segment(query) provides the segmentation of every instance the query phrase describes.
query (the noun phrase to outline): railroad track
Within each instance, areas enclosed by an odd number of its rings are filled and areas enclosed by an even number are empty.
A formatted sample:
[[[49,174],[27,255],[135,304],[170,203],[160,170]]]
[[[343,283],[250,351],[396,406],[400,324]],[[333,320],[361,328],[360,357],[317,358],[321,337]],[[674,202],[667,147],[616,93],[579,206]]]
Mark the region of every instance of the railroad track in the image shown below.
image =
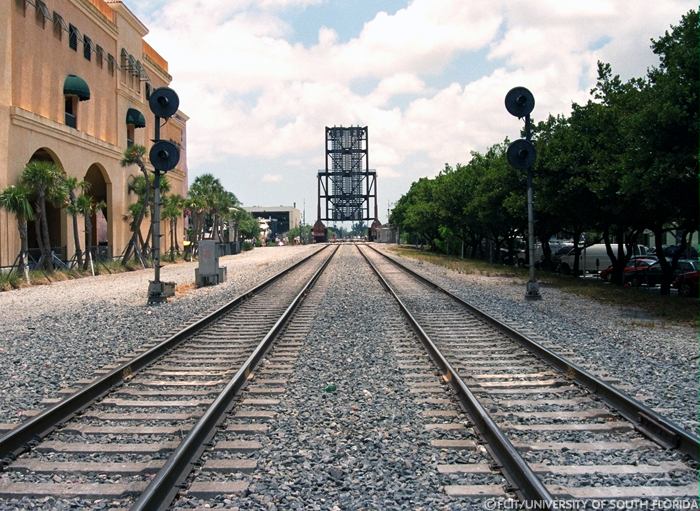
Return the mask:
[[[697,467],[700,439],[604,382],[466,303],[454,295],[369,245],[358,245],[358,249],[393,296],[443,374],[443,379],[452,385],[486,447],[509,482],[509,487],[521,500],[547,502],[562,499],[586,501],[605,499],[620,501],[638,499],[669,505],[675,502],[693,504],[698,497]],[[453,496],[472,496],[490,491],[499,496],[495,489],[462,484],[451,484],[449,478],[460,481],[489,469],[480,464],[447,463],[438,468],[448,479],[444,489]]]
[[[109,503],[109,507],[140,509],[165,509],[178,491],[248,380],[253,377],[253,370],[282,332],[290,333],[288,322],[337,250],[326,246],[274,276],[208,316],[65,398],[0,438],[0,459],[4,465],[0,477],[0,508],[64,505],[86,508]],[[223,451],[242,452],[254,448],[254,442],[234,441],[219,446]],[[248,468],[245,460],[230,459],[219,464],[219,468],[234,472]],[[286,351],[278,348],[276,358],[284,363]],[[274,368],[274,358],[266,362]]]
[[[420,353],[420,344],[396,307],[374,279],[354,247],[343,244],[328,271],[323,274],[271,351],[270,359],[282,362],[263,365],[201,458],[201,467],[195,470],[173,504],[173,509],[200,509],[224,507],[264,509],[273,504],[279,509],[440,509],[460,502],[440,492],[440,485],[427,483],[438,478],[432,458],[472,464],[471,505],[491,496],[514,497],[501,473],[492,468],[493,460],[479,444],[479,438],[449,389],[441,383],[428,356]],[[367,340],[363,327],[318,329],[322,322],[368,324],[372,319],[373,305],[385,304],[390,312],[373,338]],[[251,451],[236,454],[225,448],[230,442],[251,441]],[[340,387],[324,395],[329,367]],[[356,293],[361,284],[347,281],[361,277],[366,282],[359,297],[338,299]],[[228,469],[232,458],[242,458],[247,466],[238,470]],[[400,477],[386,466],[400,463],[409,475]],[[404,487],[405,497],[394,501],[393,492]],[[353,361],[364,359],[362,371],[352,367]],[[461,424],[444,424],[443,419],[463,419]],[[364,303],[370,310],[357,311],[357,303]],[[382,403],[382,394],[392,396]],[[344,338],[334,339],[340,330]],[[399,370],[391,363],[398,360]],[[327,343],[335,348],[329,353]]]

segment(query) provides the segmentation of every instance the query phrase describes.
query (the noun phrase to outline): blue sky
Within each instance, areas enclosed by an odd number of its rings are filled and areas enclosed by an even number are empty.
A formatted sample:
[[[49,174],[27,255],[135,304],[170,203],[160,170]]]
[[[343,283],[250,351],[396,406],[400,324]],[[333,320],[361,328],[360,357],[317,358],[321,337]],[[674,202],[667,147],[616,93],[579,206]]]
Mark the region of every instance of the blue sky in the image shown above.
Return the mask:
[[[661,34],[696,2],[683,0],[590,0],[582,3],[553,0],[172,0],[126,0],[129,6],[152,31],[146,39],[169,61],[174,87],[181,96],[181,109],[188,114],[188,161],[191,180],[203,172],[212,172],[247,205],[306,205],[307,222],[314,223],[316,197],[315,172],[324,165],[324,126],[356,124],[369,126],[370,167],[377,169],[381,219],[385,221],[387,204],[397,200],[418,177],[435,175],[447,163],[467,162],[470,152],[518,135],[519,123],[505,112],[502,98],[513,85],[530,87],[537,100],[535,118],[569,111],[572,102],[585,102],[595,79],[596,61],[607,61],[625,78],[643,75],[647,67],[656,63],[648,40]]]

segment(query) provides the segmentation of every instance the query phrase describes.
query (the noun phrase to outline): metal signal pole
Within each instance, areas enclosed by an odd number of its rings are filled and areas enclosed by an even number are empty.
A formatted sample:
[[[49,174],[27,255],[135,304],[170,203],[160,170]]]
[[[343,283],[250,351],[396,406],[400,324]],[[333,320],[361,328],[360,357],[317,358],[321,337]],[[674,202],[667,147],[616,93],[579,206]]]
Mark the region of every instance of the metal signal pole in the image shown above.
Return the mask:
[[[537,300],[542,298],[539,289],[539,284],[536,279],[535,272],[534,220],[533,201],[533,166],[536,156],[535,148],[531,141],[532,127],[530,114],[534,108],[535,102],[534,97],[530,91],[523,87],[515,87],[508,92],[505,99],[505,106],[509,113],[518,118],[525,118],[525,139],[516,140],[510,144],[507,150],[507,160],[514,168],[527,171],[527,198],[528,232],[529,278],[526,287],[525,299],[530,300]]]

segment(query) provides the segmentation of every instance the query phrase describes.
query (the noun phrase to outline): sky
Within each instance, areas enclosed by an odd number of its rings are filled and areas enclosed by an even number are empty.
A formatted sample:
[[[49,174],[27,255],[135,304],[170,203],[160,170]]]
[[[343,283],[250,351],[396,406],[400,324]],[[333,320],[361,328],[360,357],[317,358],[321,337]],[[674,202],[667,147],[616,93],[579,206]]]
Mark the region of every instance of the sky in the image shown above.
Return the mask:
[[[467,163],[472,151],[482,151],[507,137],[517,139],[522,122],[506,113],[503,96],[514,86],[526,86],[535,96],[534,120],[570,112],[572,102],[585,103],[595,82],[597,61],[609,62],[624,79],[642,75],[658,61],[649,48],[651,38],[658,38],[696,4],[695,0],[181,0],[126,0],[127,5],[151,30],[146,40],[168,60],[173,87],[180,95],[181,109],[188,115],[187,148],[190,182],[199,174],[211,172],[247,206],[305,205],[307,223],[314,224],[316,213],[316,172],[325,166],[325,126],[369,126],[369,168],[376,169],[380,220],[386,221],[388,208],[421,176],[435,176],[446,164]]]

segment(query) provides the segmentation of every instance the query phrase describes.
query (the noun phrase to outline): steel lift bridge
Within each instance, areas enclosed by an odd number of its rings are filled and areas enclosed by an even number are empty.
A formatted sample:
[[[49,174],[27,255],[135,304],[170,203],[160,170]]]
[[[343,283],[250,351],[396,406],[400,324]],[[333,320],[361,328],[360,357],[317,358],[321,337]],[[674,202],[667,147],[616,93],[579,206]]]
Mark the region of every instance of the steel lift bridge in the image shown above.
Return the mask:
[[[368,234],[369,239],[375,238],[376,229],[381,226],[378,218],[376,171],[369,169],[368,152],[368,127],[325,127],[325,170],[319,170],[317,178],[318,197],[317,210],[317,220],[313,228],[314,239],[318,242],[327,241],[325,221],[359,221],[372,222]]]

